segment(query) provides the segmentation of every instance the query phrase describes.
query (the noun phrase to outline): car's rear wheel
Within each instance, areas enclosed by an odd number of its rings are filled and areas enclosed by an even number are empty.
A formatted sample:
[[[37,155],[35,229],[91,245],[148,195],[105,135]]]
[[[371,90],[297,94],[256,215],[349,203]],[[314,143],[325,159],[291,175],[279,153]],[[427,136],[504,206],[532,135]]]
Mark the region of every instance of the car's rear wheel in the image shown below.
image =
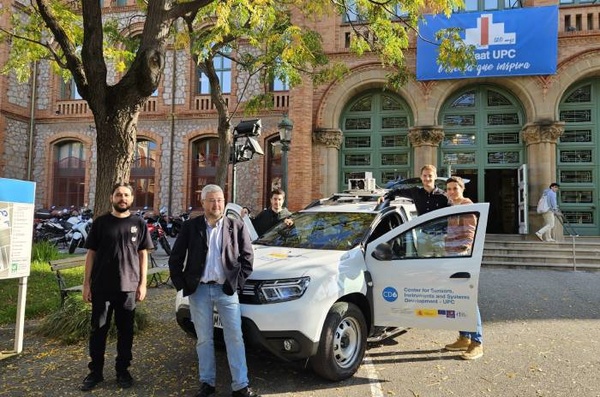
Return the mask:
[[[320,376],[333,381],[339,381],[351,377],[358,369],[364,357],[367,340],[367,325],[363,314],[356,305],[346,302],[337,302],[331,308],[325,320],[317,353],[310,361],[312,369]]]

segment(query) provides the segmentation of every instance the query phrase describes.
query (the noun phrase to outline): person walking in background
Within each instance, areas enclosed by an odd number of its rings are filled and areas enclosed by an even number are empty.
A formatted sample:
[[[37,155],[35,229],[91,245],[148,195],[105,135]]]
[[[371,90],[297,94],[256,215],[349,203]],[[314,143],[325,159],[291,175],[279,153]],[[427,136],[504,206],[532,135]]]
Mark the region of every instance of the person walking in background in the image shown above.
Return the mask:
[[[270,202],[270,207],[263,210],[252,220],[253,225],[259,237],[275,225],[282,221],[291,226],[292,222],[289,218],[291,216],[291,212],[286,208],[283,205],[285,198],[285,193],[282,189],[276,188],[271,191]]]
[[[136,302],[145,300],[146,292],[148,256],[147,250],[153,248],[146,223],[141,217],[135,216],[130,212],[134,192],[132,186],[127,183],[119,183],[114,185],[110,199],[113,208],[111,212],[100,216],[95,220],[85,244],[87,249],[83,287],[83,300],[92,304],[91,323],[91,331],[89,339],[89,352],[91,360],[88,366],[90,371],[79,388],[83,391],[88,391],[104,380],[103,371],[107,336],[113,311],[117,330],[117,354],[115,367],[118,385],[122,388],[130,388],[133,384],[133,379],[128,370],[132,357],[132,351]]]
[[[446,242],[446,250],[448,254],[453,256],[470,255],[475,232],[477,219],[474,214],[466,214],[449,218]],[[458,339],[454,343],[446,345],[445,349],[449,351],[464,351],[461,356],[462,359],[469,360],[477,359],[483,356],[482,333],[482,323],[479,308],[477,305],[477,327],[475,332],[460,331]],[[453,176],[446,181],[446,192],[453,205],[473,204],[472,200],[463,196],[465,185],[463,179],[457,176]]]
[[[223,331],[232,383],[232,397],[259,397],[249,386],[247,367],[241,324],[241,311],[238,294],[253,270],[253,252],[250,237],[244,223],[224,216],[224,195],[221,187],[214,185],[206,185],[201,191],[201,200],[205,215],[184,222],[169,259],[170,276],[175,288],[189,298],[190,311],[197,337],[196,347],[198,359],[200,388],[195,397],[208,397],[216,394],[216,364],[213,335],[213,308],[216,308],[223,326]]]
[[[552,234],[555,224],[555,214],[560,213],[557,202],[557,197],[556,193],[559,189],[559,184],[555,183],[551,183],[548,188],[544,190],[542,195],[545,196],[549,206],[549,210],[543,213],[542,215],[544,222],[544,226],[538,230],[535,234],[541,241],[553,242],[556,241],[552,236]]]

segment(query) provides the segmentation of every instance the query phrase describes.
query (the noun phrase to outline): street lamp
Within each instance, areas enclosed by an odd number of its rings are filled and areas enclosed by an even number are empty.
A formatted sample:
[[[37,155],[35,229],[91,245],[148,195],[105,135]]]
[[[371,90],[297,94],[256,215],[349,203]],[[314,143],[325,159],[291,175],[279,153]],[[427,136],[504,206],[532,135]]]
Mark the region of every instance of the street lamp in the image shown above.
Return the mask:
[[[285,193],[286,200],[287,202],[288,190],[288,163],[287,152],[289,151],[291,142],[293,126],[293,123],[287,116],[285,113],[283,118],[278,125],[278,129],[280,138],[282,154],[282,188]]]

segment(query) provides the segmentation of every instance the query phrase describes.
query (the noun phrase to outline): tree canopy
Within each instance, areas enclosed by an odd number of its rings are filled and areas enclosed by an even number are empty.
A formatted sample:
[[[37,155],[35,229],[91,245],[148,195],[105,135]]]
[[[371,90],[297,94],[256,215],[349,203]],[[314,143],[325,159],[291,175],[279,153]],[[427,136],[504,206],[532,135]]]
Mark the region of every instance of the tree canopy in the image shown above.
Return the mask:
[[[10,42],[10,55],[1,72],[13,73],[23,82],[30,78],[31,62],[49,62],[53,70],[64,78],[73,80],[81,97],[88,103],[96,124],[97,166],[95,214],[108,210],[108,199],[113,182],[128,181],[136,138],[138,117],[141,107],[159,85],[165,66],[165,53],[168,46],[186,47],[202,72],[209,77],[212,98],[218,109],[221,156],[217,173],[217,183],[223,184],[226,177],[231,139],[231,118],[238,110],[231,111],[226,107],[213,63],[216,55],[229,58],[251,76],[257,76],[265,85],[275,77],[286,81],[291,88],[309,77],[316,84],[341,77],[346,71],[346,65],[330,62],[322,47],[322,38],[313,27],[319,20],[334,13],[344,16],[353,29],[351,50],[359,56],[366,53],[377,54],[382,65],[390,70],[389,80],[391,85],[402,85],[410,75],[404,61],[411,35],[418,34],[417,23],[425,13],[449,13],[463,4],[461,0],[188,0],[139,0],[134,11],[120,12],[110,7],[102,7],[102,1],[31,0],[28,7],[16,2],[12,9],[5,9],[11,16],[9,28],[0,29],[1,38]],[[463,69],[474,62],[472,50],[461,41],[457,30],[450,29],[429,40],[438,42],[441,63],[446,67]],[[245,112],[257,112],[271,103],[268,91],[243,95]]]

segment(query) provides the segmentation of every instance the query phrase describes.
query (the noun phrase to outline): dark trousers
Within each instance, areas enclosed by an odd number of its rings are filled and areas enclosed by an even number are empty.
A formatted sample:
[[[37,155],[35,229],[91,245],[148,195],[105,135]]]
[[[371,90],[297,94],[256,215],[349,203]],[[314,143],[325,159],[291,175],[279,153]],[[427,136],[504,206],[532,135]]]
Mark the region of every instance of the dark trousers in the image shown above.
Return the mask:
[[[111,320],[113,313],[117,330],[117,354],[115,368],[117,373],[124,372],[130,365],[132,358],[132,350],[134,330],[134,323],[136,302],[135,300],[136,292],[96,293],[92,292],[92,301],[91,330],[89,342],[89,352],[91,360],[88,366],[91,372],[101,375],[103,371],[107,337],[110,328]]]

